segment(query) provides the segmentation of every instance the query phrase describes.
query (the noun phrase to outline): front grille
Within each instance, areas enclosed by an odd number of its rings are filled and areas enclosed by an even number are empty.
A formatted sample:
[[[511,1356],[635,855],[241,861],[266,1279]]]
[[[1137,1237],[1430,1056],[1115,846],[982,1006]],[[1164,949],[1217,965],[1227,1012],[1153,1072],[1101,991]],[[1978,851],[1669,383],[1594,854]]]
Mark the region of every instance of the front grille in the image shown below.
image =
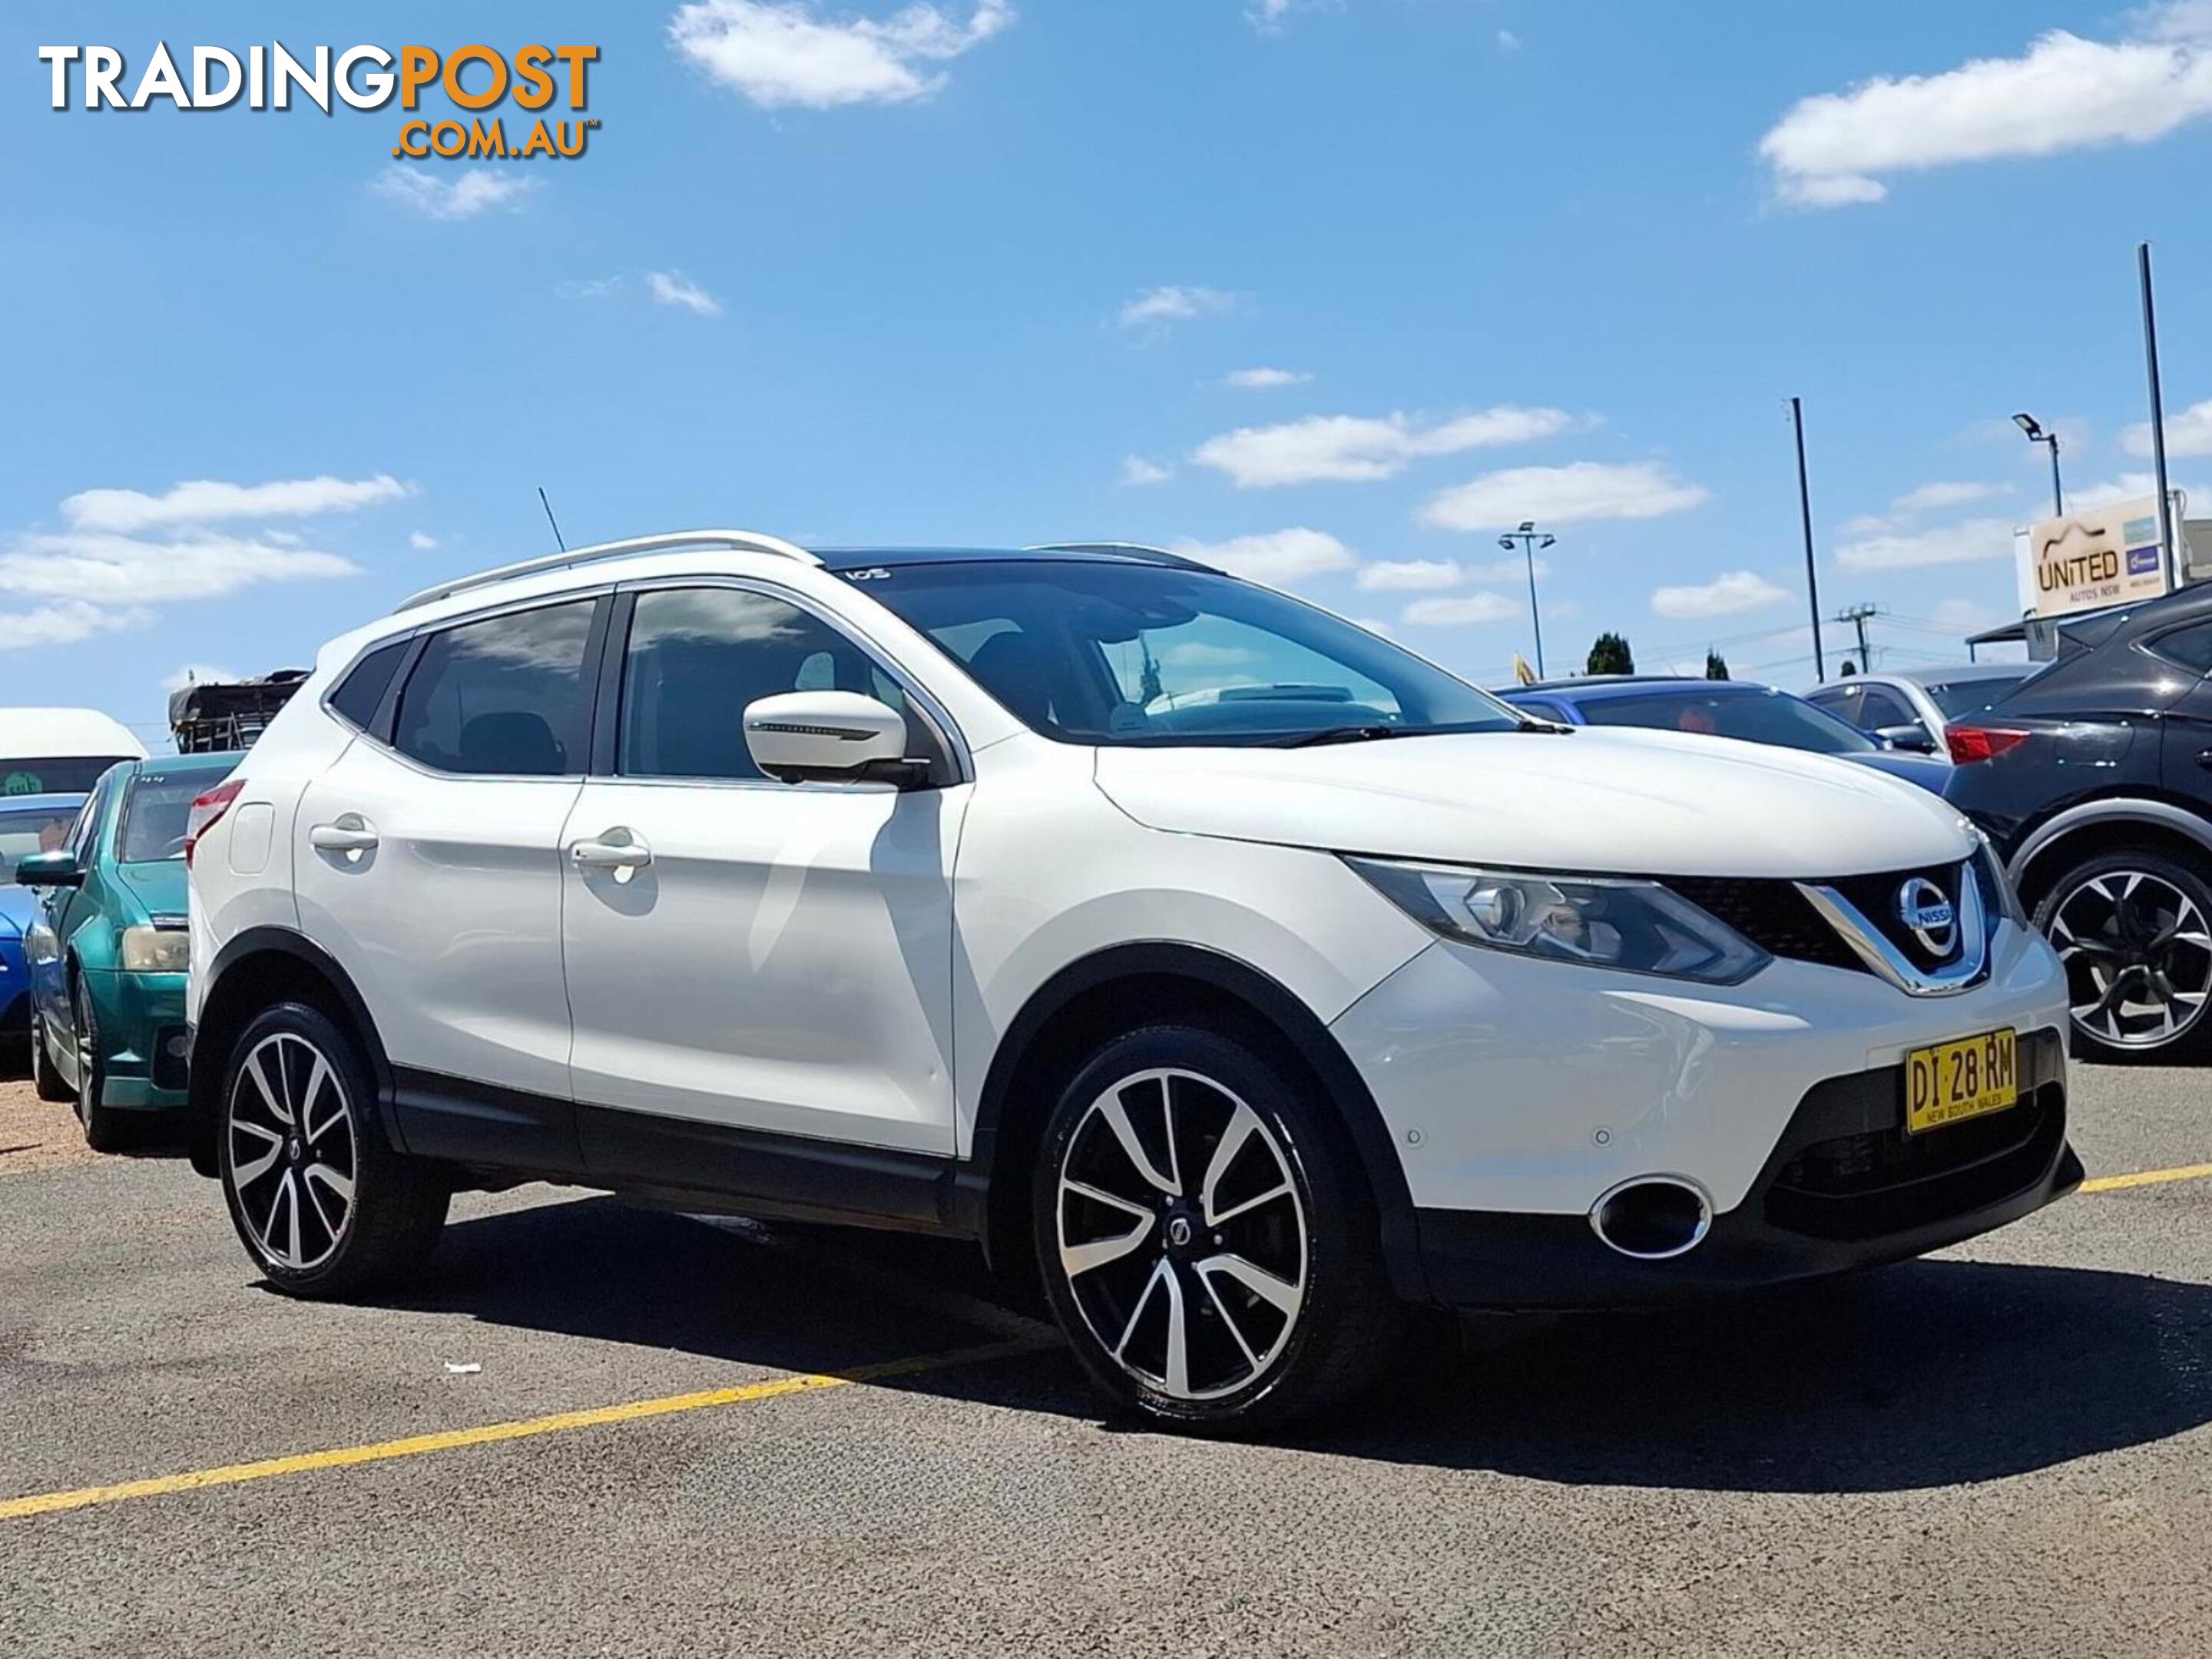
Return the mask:
[[[1865,972],[1865,964],[1805,897],[1795,883],[1788,880],[1716,878],[1668,878],[1665,884],[1773,956]]]
[[[1939,955],[1927,951],[1905,923],[1899,904],[1903,885],[1917,878],[1931,882],[1954,906],[1954,916],[1961,912],[1964,884],[1976,878],[1972,865],[1954,865],[1841,878],[1826,884],[1846,900],[1915,966],[1925,971],[1946,967],[1957,961],[1967,945],[1963,926],[1954,926],[1951,949]]]
[[[2064,1092],[2058,1079],[2060,1046],[2056,1032],[2024,1033],[2018,1041],[2023,1097],[2012,1108],[1915,1135],[1905,1132],[1901,1067],[1892,1067],[1821,1085],[1808,1096],[1793,1123],[1785,1161],[1766,1186],[1764,1209],[1770,1225],[1803,1236],[1833,1240],[1863,1239],[1908,1231],[1999,1202],[2031,1185],[2049,1167],[2064,1135]],[[1863,1126],[1843,1133],[1823,1133],[1848,1121]],[[1790,1144],[1806,1133],[1820,1138]]]

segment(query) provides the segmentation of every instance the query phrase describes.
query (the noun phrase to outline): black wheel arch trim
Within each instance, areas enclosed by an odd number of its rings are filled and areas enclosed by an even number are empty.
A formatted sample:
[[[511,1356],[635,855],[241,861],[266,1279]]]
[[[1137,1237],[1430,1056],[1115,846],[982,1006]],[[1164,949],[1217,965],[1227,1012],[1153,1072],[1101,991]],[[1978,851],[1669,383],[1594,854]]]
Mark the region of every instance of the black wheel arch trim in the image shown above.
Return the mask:
[[[2045,819],[2022,839],[2007,862],[2008,873],[2016,884],[2023,880],[2033,864],[2060,841],[2079,830],[2130,823],[2142,823],[2187,836],[2212,854],[2212,822],[2202,814],[2167,800],[2144,795],[2118,795],[2094,799],[2071,805]]]
[[[1042,1030],[1079,996],[1119,980],[1165,976],[1194,980],[1242,1001],[1279,1032],[1328,1094],[1352,1140],[1379,1212],[1385,1258],[1394,1288],[1406,1300],[1427,1300],[1417,1225],[1409,1188],[1389,1130],[1364,1080],[1326,1024],[1304,1002],[1272,976],[1238,958],[1212,948],[1169,940],[1112,945],[1064,966],[1030,996],[997,1046],[981,1093],[966,1170],[987,1190],[1000,1150],[1013,1080]]]

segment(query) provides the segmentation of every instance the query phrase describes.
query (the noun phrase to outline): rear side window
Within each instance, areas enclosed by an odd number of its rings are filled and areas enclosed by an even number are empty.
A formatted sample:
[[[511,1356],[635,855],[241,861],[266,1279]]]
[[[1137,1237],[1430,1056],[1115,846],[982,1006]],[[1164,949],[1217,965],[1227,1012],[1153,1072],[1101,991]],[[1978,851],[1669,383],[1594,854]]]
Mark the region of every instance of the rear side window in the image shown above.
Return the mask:
[[[328,705],[335,713],[358,729],[369,730],[392,679],[406,653],[410,641],[404,639],[374,649],[359,660],[329,695]]]
[[[2179,629],[2158,636],[2151,644],[2151,650],[2161,659],[2202,674],[2212,672],[2212,623],[2203,623]]]
[[[597,600],[585,599],[494,617],[452,628],[430,636],[400,696],[392,743],[401,754],[441,771],[474,775],[574,775],[582,772],[587,744],[590,703],[585,669]]]
[[[908,716],[911,744],[916,720],[901,689],[852,641],[815,615],[768,594],[728,588],[682,588],[641,592],[635,599],[624,663],[617,772],[630,776],[744,780],[759,778],[744,739],[742,718],[746,706],[762,697],[799,690],[848,690],[874,697]]]

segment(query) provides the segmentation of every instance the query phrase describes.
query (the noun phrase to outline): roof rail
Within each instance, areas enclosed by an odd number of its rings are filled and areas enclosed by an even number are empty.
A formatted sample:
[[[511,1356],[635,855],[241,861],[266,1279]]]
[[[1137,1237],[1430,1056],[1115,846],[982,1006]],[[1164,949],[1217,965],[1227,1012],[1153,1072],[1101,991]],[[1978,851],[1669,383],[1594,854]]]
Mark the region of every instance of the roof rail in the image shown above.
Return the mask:
[[[426,588],[407,597],[394,610],[396,615],[465,592],[542,573],[635,555],[694,548],[719,549],[770,555],[815,565],[821,562],[815,555],[793,544],[774,537],[743,530],[716,529],[662,533],[587,546],[522,561]]]
[[[1188,568],[1211,568],[1188,556],[1153,545],[1121,541],[1085,541],[1081,542],[1059,542],[1030,545],[1022,550],[1030,552],[1117,553],[1142,556],[1153,561]]]

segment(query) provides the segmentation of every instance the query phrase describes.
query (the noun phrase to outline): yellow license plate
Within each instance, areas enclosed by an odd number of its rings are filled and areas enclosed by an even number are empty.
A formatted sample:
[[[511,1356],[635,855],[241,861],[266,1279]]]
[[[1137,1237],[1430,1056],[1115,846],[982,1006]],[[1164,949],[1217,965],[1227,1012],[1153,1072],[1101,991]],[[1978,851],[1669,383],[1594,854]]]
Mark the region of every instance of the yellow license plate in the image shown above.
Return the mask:
[[[1916,1134],[2013,1106],[2020,1097],[2014,1031],[2008,1029],[1909,1052],[1905,1060],[1906,1130]]]

